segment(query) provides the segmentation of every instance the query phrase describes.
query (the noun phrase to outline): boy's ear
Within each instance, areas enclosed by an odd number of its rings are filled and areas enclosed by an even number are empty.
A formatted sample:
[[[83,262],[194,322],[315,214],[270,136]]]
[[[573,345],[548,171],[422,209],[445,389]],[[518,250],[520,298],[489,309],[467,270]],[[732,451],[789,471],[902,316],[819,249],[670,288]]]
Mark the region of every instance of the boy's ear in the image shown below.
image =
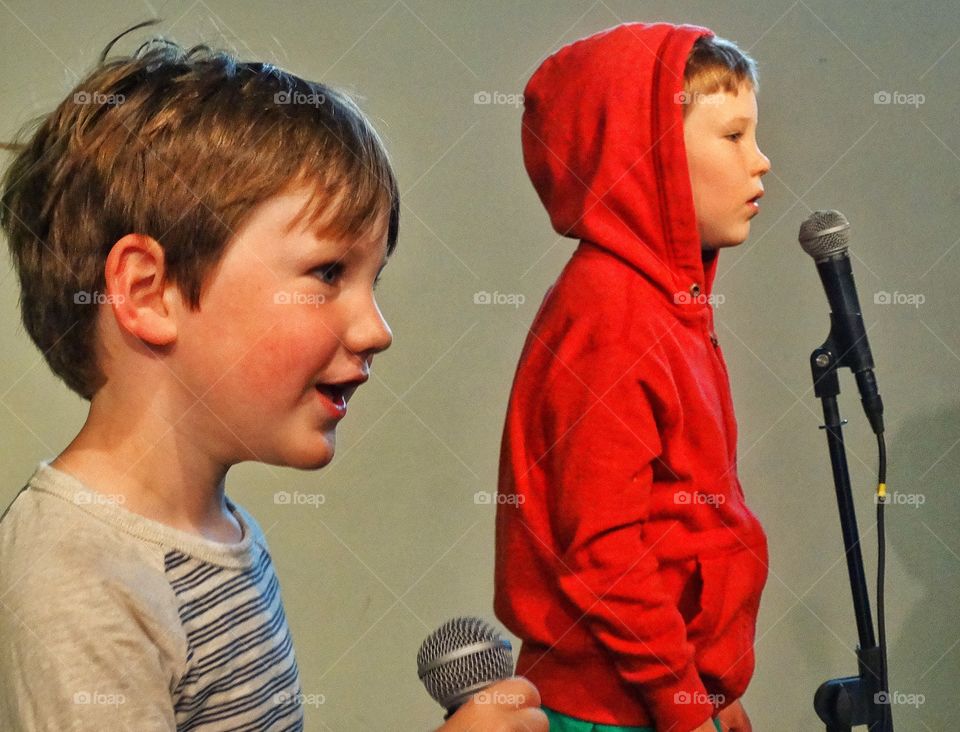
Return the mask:
[[[170,344],[176,339],[177,329],[172,298],[177,296],[176,289],[166,281],[164,251],[156,240],[146,235],[138,234],[127,234],[115,243],[108,254],[105,266],[105,282],[107,301],[112,307],[117,323],[125,330],[147,343],[160,346]]]

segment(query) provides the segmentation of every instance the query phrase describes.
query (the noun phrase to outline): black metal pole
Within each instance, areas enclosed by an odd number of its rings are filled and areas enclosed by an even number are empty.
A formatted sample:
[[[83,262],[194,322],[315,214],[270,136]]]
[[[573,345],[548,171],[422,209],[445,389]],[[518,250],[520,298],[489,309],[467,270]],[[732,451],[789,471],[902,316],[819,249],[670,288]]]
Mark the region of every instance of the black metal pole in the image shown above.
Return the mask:
[[[881,698],[881,654],[876,642],[861,552],[859,535],[842,432],[843,425],[836,398],[840,391],[837,373],[838,363],[830,339],[825,344],[811,354],[811,366],[816,396],[821,399],[830,458],[836,494],[859,641],[857,649],[858,675],[828,680],[819,687],[815,695],[814,706],[819,718],[826,724],[827,732],[850,732],[852,726],[868,725],[870,732],[892,732],[892,719],[887,708],[888,728],[884,729],[883,705],[889,701]]]

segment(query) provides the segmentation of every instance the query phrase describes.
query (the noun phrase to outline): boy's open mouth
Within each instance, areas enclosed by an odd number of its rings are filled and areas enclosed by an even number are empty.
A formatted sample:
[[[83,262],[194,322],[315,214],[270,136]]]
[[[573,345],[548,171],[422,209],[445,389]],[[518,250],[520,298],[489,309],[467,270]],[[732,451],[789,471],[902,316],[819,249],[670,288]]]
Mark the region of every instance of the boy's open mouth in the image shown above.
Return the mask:
[[[346,409],[346,404],[358,387],[366,381],[369,377],[365,375],[364,376],[349,380],[331,383],[319,382],[315,384],[315,388],[324,395],[335,405],[343,409]]]
[[[346,407],[347,399],[343,388],[336,385],[328,384],[318,384],[314,387],[329,399],[335,405],[342,409]]]

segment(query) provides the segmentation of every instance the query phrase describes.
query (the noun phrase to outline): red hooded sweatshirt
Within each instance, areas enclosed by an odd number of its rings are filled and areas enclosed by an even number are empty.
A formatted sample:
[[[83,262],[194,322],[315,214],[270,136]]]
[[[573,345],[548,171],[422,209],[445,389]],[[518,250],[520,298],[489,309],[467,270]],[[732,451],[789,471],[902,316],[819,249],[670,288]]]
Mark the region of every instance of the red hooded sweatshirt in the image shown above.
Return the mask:
[[[747,508],[736,470],[736,426],[726,367],[714,331],[711,293],[718,257],[701,250],[684,147],[682,91],[685,63],[695,39],[711,31],[691,26],[625,24],[568,45],[544,61],[526,86],[522,138],[525,166],[557,232],[581,242],[545,298],[529,332],[513,383],[502,443],[496,535],[495,613],[522,642],[516,670],[538,686],[545,707],[596,723],[645,726],[675,732],[692,730],[743,694],[753,673],[755,622],[768,564],[766,537],[755,515]]]

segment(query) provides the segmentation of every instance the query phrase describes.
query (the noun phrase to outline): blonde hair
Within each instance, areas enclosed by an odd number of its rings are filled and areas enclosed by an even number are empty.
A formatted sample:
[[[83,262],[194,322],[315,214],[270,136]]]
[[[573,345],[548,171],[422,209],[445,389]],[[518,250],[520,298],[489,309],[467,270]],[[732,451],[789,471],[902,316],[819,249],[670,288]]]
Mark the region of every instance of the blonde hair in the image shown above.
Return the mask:
[[[699,95],[713,94],[721,90],[736,94],[742,84],[747,83],[755,92],[759,92],[759,80],[756,62],[733,42],[716,36],[702,36],[694,43],[687,60],[684,75],[684,115],[689,111],[691,102]]]
[[[106,59],[111,48],[125,33],[160,21],[152,20],[129,28],[106,45],[96,66],[53,111],[29,123],[5,149],[18,152],[0,184],[0,226],[6,234],[21,286],[20,309],[25,329],[53,371],[73,391],[88,401],[106,380],[96,361],[96,317],[99,309],[89,303],[104,290],[104,262],[114,243],[128,233],[143,233],[156,239],[164,250],[166,273],[195,311],[200,309],[201,288],[231,239],[258,203],[294,187],[305,185],[314,193],[301,213],[326,236],[356,236],[386,218],[389,254],[395,248],[399,223],[399,192],[388,154],[375,130],[349,96],[323,84],[307,81],[268,63],[243,63],[229,53],[200,45],[187,49],[168,39],[152,38],[130,55]]]

